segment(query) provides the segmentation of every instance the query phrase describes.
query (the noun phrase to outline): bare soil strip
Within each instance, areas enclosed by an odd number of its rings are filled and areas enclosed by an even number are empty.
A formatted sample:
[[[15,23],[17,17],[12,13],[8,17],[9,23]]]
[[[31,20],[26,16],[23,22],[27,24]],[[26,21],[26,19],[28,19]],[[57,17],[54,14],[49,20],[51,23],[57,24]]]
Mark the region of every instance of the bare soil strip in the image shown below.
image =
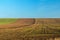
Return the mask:
[[[0,25],[0,28],[3,28],[1,29],[6,28],[18,28],[23,26],[27,26],[31,25],[35,23],[35,19],[17,19],[17,21],[13,23]]]

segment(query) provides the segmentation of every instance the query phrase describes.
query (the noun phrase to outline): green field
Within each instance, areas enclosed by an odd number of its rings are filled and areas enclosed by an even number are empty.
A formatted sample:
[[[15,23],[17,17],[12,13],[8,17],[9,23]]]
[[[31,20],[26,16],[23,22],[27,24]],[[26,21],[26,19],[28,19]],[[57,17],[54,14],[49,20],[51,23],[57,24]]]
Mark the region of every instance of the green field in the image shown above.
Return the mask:
[[[60,19],[59,19],[47,20],[48,21],[47,24],[45,18],[42,22],[42,19],[35,19],[36,22],[34,22],[36,23],[30,26],[25,26],[20,28],[16,28],[10,29],[11,28],[7,29],[0,29],[0,40],[36,40],[34,39],[38,40],[39,40],[40,37],[50,37],[58,35],[60,36],[60,22],[58,22],[58,20],[60,21]],[[9,22],[11,21],[12,22],[11,20],[13,19],[11,19]],[[14,18],[13,20],[15,20]],[[57,22],[55,21],[57,20]],[[6,20],[7,20],[7,19],[6,18]],[[4,22],[3,21],[3,23],[4,23]],[[34,38],[34,37],[35,37],[36,38]]]
[[[8,24],[16,21],[18,19],[10,18],[0,18],[0,24]]]

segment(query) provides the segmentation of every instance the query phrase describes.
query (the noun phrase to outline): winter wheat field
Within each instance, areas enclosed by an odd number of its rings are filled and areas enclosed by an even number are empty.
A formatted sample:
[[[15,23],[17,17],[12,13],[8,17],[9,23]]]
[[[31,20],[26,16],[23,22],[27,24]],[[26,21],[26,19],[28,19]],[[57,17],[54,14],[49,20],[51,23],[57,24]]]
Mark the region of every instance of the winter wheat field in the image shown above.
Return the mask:
[[[60,40],[60,18],[0,18],[0,40]]]

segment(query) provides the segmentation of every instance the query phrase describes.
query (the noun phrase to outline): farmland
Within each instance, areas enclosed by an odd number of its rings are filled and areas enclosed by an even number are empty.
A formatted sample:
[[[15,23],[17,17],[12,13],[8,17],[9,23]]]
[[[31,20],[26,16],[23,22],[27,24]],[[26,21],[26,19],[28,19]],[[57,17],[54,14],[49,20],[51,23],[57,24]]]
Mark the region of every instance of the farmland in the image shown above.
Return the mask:
[[[29,18],[25,19],[0,19],[0,40],[36,40],[34,39],[39,40],[44,40],[40,38],[42,37],[43,38],[47,37],[45,38],[50,38],[59,37],[60,35],[60,19],[58,18],[53,19],[55,18],[52,19],[51,17],[50,19],[48,18],[44,19],[44,18],[33,19],[35,18],[31,19],[27,19]],[[5,25],[5,23],[6,23],[6,24]]]
[[[3,24],[8,24],[16,21],[16,19],[12,18],[0,18],[0,25]]]

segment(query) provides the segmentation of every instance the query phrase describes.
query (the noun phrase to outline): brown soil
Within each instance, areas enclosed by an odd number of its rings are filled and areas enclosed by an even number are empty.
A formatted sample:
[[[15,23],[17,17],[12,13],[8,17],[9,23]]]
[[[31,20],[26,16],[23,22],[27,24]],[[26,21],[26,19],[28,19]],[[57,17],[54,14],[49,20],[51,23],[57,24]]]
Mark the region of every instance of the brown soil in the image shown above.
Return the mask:
[[[35,23],[35,19],[18,19],[17,21],[13,23],[0,25],[0,28],[18,28],[19,27],[31,25]]]

